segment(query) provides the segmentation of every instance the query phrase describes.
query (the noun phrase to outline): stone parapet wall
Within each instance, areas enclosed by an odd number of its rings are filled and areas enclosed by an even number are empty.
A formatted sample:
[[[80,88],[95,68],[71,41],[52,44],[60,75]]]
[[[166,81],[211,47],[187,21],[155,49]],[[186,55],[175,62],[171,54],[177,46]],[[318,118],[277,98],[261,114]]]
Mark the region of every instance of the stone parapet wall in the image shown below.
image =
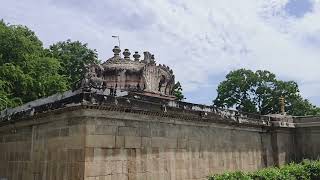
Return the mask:
[[[280,116],[262,116],[218,109],[213,107],[133,94],[120,97],[107,96],[99,93],[88,93],[79,91],[37,101],[2,113],[0,125],[0,179],[13,180],[85,180],[134,179],[138,180],[171,179],[204,179],[211,173],[240,170],[251,171],[270,166],[277,166],[307,158],[313,159],[318,158],[320,146],[320,128],[317,117],[285,117],[284,122]]]
[[[226,171],[241,170],[252,171],[265,167],[289,162],[291,157],[290,148],[287,144],[289,131],[283,130],[283,135],[277,132],[271,133],[269,127],[249,124],[223,123],[225,121],[210,121],[190,119],[186,120],[181,116],[162,116],[156,113],[142,113],[125,111],[118,109],[110,109],[99,106],[75,106],[35,115],[26,119],[5,125],[0,128],[2,140],[0,152],[0,176],[9,180],[60,179],[83,179],[87,180],[106,179],[153,179],[205,179],[208,174]],[[273,153],[279,152],[279,157]]]
[[[244,123],[254,125],[270,126],[270,121],[277,121],[281,120],[280,118],[257,115],[258,114],[241,113],[236,111],[216,108],[211,106],[169,100],[164,98],[145,96],[141,94],[122,92],[123,96],[112,96],[103,94],[101,91],[89,92],[78,90],[74,92],[67,92],[63,94],[59,94],[46,98],[37,100],[15,108],[2,111],[0,117],[0,124],[12,121],[21,120],[42,113],[65,108],[89,105],[99,106],[100,109],[116,110],[128,112],[139,112],[147,114],[151,114],[165,116],[179,117],[186,120],[192,120],[221,121],[221,123]]]

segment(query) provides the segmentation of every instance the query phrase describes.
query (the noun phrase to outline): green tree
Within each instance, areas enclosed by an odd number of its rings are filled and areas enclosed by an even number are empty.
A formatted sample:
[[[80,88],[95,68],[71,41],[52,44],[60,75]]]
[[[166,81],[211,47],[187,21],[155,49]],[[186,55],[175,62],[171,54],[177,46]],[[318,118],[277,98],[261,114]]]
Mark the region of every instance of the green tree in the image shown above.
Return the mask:
[[[173,88],[173,94],[176,98],[176,100],[180,101],[184,99],[185,99],[185,98],[182,92],[183,90],[181,85],[179,81],[176,83],[175,84]]]
[[[218,95],[216,99],[214,100],[214,104],[219,107],[234,107],[242,111],[254,113],[257,112],[257,108],[256,110],[257,103],[252,99],[254,98],[258,98],[254,96],[255,86],[255,84],[257,79],[254,72],[244,69],[239,69],[241,70],[233,71],[226,76],[227,80],[221,82],[219,86],[218,87]]]
[[[279,98],[284,96],[285,100],[286,112],[291,115],[314,115],[319,114],[319,108],[315,107],[307,100],[302,98],[297,83],[293,81],[285,81],[277,80],[275,74],[268,71],[259,70],[255,72],[245,69],[240,69],[238,70],[232,71],[226,76],[226,80],[220,83],[217,90],[218,94],[215,100],[213,101],[215,106],[226,108],[235,108],[240,111],[252,113],[269,114],[279,113]]]
[[[297,116],[314,115],[320,115],[320,108],[315,106],[309,102],[309,100],[301,98],[303,97],[298,97],[298,98],[293,100],[289,106],[287,108],[288,113]]]
[[[94,63],[99,63],[96,50],[92,50],[87,47],[87,44],[84,44],[78,41],[74,41],[69,40],[65,41],[59,42],[50,46],[49,51],[50,55],[55,58],[59,60],[62,66],[60,74],[61,74],[65,75],[68,79],[68,85],[72,87],[76,83],[81,80],[85,73],[85,65],[91,64]]]
[[[6,93],[9,91],[6,88],[10,86],[11,85],[6,83],[8,82],[1,80],[0,81],[0,110],[5,109],[7,107],[13,107],[18,105],[21,104],[21,100],[18,98],[10,98],[9,100],[10,94]]]
[[[0,23],[0,78],[1,76],[0,87],[0,109],[7,107],[12,107],[33,100],[67,90],[68,88],[67,80],[65,76],[58,74],[61,68],[60,63],[57,59],[48,57],[46,52],[42,45],[42,43],[37,37],[34,32],[24,26],[7,24],[2,20]]]

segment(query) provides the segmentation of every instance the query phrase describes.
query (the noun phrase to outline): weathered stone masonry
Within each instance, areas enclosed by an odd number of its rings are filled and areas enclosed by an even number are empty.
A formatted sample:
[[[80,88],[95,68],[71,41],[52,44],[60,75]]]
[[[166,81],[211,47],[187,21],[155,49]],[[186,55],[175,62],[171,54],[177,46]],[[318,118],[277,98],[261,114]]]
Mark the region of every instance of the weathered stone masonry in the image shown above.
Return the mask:
[[[304,158],[314,159],[319,156],[320,146],[320,117],[263,116],[220,109],[208,106],[175,101],[173,96],[174,76],[172,70],[164,65],[155,65],[154,56],[145,51],[144,60],[139,60],[140,55],[136,52],[134,56],[134,60],[130,60],[130,53],[128,49],[123,52],[124,58],[119,57],[120,48],[114,47],[114,56],[101,65],[95,65],[89,66],[86,76],[81,82],[78,90],[67,92],[31,102],[16,108],[2,111],[0,118],[0,180],[134,180],[149,180],[204,179],[211,173],[238,170],[252,171],[269,166],[277,166],[294,161],[300,161]]]
[[[79,92],[69,97],[65,97],[51,104],[47,104],[28,111],[20,112],[19,116],[11,116],[12,119],[8,120],[3,116],[0,132],[0,177],[10,180],[26,180],[45,179],[49,180],[76,179],[94,180],[100,179],[204,179],[208,174],[242,169],[248,171],[254,170],[268,166],[279,165],[304,158],[317,158],[319,149],[318,132],[313,122],[319,119],[306,118],[294,119],[299,124],[279,121],[282,119],[267,117],[251,118],[250,115],[240,114],[230,111],[219,110],[204,106],[186,103],[178,103],[161,99],[149,102],[145,99],[150,97],[137,96],[115,97],[90,93]],[[294,124],[300,128],[293,128]]]

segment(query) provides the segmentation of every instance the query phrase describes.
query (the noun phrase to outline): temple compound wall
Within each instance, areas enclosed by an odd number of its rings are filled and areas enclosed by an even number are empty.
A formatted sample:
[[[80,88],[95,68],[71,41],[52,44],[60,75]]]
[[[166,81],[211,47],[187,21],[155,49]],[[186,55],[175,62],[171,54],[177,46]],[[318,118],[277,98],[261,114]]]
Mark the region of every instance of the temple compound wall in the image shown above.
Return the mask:
[[[88,65],[84,78],[77,84],[74,91],[70,91],[34,101],[15,108],[1,111],[0,118],[0,180],[180,180],[195,180],[204,179],[212,173],[240,170],[251,171],[270,166],[278,166],[294,161],[300,161],[305,158],[313,159],[318,158],[320,149],[320,117],[293,117],[281,115],[262,116],[215,108],[216,107],[177,101],[174,95],[175,77],[172,70],[167,65],[156,64],[154,55],[146,51],[142,60],[137,52],[133,55],[134,59],[130,59],[130,51],[126,48],[120,57],[121,48],[115,46],[113,50],[114,56],[109,59],[105,63]]]
[[[320,117],[298,117],[300,118],[295,118],[295,136],[297,151],[297,160],[310,159],[319,159],[320,155]]]
[[[3,116],[0,129],[0,179],[15,180],[103,180],[115,179],[158,180],[167,179],[205,179],[210,174],[238,170],[252,171],[269,166],[276,166],[306,158],[318,158],[320,146],[319,133],[318,118],[285,118],[256,116],[236,113],[231,111],[213,109],[209,107],[187,103],[147,101],[141,96],[114,97],[98,95],[94,93],[77,93],[68,97],[64,97],[57,101],[26,110],[10,117]]]

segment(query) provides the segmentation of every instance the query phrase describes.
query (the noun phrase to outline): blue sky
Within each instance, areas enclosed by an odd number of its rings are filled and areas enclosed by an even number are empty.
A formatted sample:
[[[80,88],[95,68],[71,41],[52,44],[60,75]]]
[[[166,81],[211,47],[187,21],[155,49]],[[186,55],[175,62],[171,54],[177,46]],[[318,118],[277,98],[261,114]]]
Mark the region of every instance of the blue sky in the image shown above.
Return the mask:
[[[140,52],[148,50],[154,54],[158,63],[169,65],[174,70],[177,80],[181,81],[188,101],[198,103],[210,104],[216,95],[216,88],[219,83],[230,70],[241,68],[248,68],[253,70],[265,69],[275,73],[280,79],[289,80],[294,80],[298,82],[303,96],[320,106],[320,0],[196,0],[108,0],[104,1],[98,0],[87,1],[83,0],[1,0],[0,17],[12,24],[23,24],[34,30],[46,46],[56,42],[68,39],[77,40],[88,43],[90,48],[97,49],[100,59],[105,60],[112,56],[112,47],[118,43],[111,35],[119,35],[121,40],[121,47]]]

